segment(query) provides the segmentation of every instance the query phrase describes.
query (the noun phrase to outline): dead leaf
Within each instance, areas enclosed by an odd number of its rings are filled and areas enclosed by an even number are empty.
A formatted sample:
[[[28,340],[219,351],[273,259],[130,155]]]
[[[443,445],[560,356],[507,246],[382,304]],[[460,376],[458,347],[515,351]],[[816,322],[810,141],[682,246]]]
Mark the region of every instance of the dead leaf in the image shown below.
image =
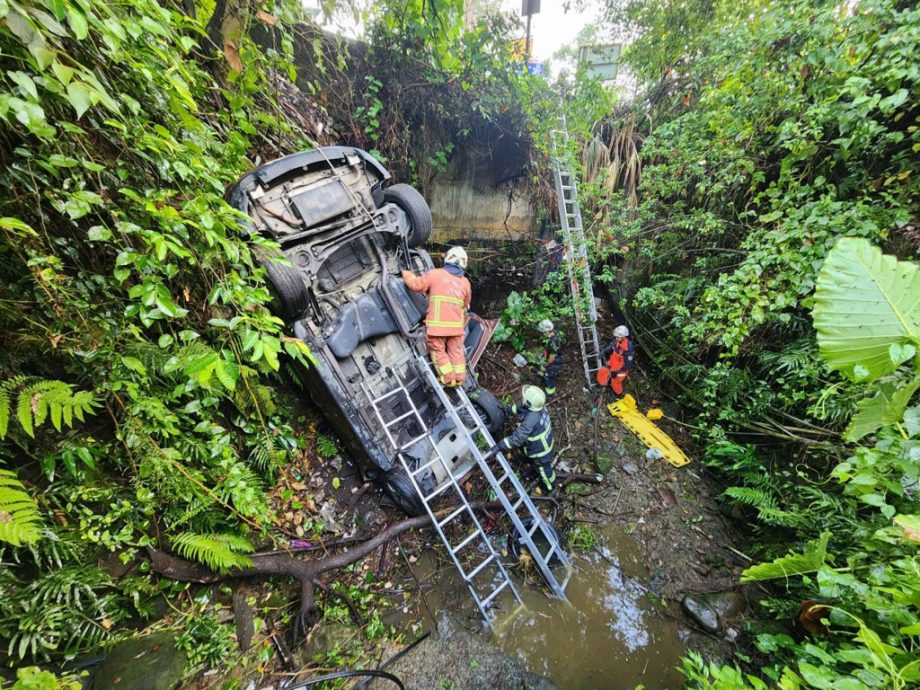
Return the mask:
[[[294,490],[299,491],[303,491],[307,489],[307,487],[304,483],[295,481],[290,483],[290,487]]]
[[[224,56],[229,66],[233,71],[242,72],[243,67],[239,52],[235,45],[232,41],[226,40],[223,45],[223,50]]]
[[[259,10],[256,15],[259,20],[266,24],[270,26],[275,26],[279,21],[277,17],[261,10]]]
[[[108,630],[112,627],[113,623],[111,619],[109,618],[104,618],[101,623],[101,625],[104,630]]]
[[[57,335],[50,338],[50,343],[53,349],[57,349],[56,348],[63,337],[63,335]]]
[[[183,295],[184,299],[187,303],[191,301],[191,295],[190,291],[188,287],[183,288]]]
[[[813,600],[806,600],[800,603],[800,611],[799,620],[805,630],[814,635],[827,635],[828,629],[821,619],[829,617],[829,610],[827,606],[817,603]]]
[[[674,493],[670,488],[666,487],[658,486],[657,491],[663,502],[668,505],[672,506],[677,504],[677,499]]]

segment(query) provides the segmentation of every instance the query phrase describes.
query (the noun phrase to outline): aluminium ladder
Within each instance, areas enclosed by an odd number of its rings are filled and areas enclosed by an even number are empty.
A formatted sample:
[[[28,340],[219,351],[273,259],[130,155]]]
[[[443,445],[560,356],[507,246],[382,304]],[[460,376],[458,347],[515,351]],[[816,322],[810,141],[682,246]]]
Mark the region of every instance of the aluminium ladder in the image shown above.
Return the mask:
[[[569,164],[568,137],[564,118],[560,122],[563,128],[552,132],[553,163],[555,188],[564,247],[564,258],[567,268],[585,377],[589,388],[595,385],[597,372],[601,366],[601,350],[596,326],[597,314],[586,242],[578,199],[576,179],[573,166]]]
[[[426,358],[416,352],[413,357],[394,368],[398,386],[383,392],[374,392],[364,383],[364,391],[373,408],[381,429],[396,452],[403,470],[407,473],[431,520],[486,623],[491,625],[496,618],[492,605],[502,591],[508,589],[520,605],[522,601],[500,556],[486,534],[459,483],[469,469],[465,464],[460,474],[455,475],[404,383],[421,378],[431,400],[449,416],[454,428],[475,461],[473,468],[483,476],[512,522],[520,543],[528,548],[533,559],[554,594],[565,601],[565,592],[571,572],[571,565],[554,532],[544,520],[502,453],[488,457],[481,451],[477,441],[489,449],[495,443],[465,392],[459,388],[447,393],[438,381]],[[460,504],[446,516],[439,517],[433,503],[442,494],[451,496]],[[433,487],[423,481],[426,472],[438,466],[447,477]],[[420,442],[431,451],[421,464],[406,451]],[[446,528],[453,525],[460,526],[464,535],[458,542],[452,542]],[[565,565],[566,577],[560,581],[550,567],[555,560]],[[382,408],[381,403],[390,400],[392,415]],[[543,536],[544,548],[540,548],[534,539]],[[472,558],[475,562],[470,567],[464,564]]]

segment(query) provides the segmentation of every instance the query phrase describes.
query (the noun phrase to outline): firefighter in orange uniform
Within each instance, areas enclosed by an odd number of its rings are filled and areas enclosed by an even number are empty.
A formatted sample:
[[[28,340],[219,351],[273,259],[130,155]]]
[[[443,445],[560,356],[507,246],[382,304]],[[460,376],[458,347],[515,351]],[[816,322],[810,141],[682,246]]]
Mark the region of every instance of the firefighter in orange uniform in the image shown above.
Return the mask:
[[[464,274],[468,263],[468,256],[462,247],[452,247],[446,254],[443,268],[434,269],[418,277],[408,271],[402,270],[403,280],[411,290],[424,293],[428,298],[428,309],[426,319],[426,339],[430,355],[439,379],[444,386],[456,387],[462,385],[466,376],[464,341],[464,326],[471,299],[471,284]]]
[[[598,372],[598,382],[603,386],[609,386],[618,397],[622,396],[624,382],[634,365],[634,349],[632,344],[629,340],[629,329],[624,325],[619,325],[613,330],[614,341],[604,349],[603,356],[606,361],[606,366],[601,368]]]

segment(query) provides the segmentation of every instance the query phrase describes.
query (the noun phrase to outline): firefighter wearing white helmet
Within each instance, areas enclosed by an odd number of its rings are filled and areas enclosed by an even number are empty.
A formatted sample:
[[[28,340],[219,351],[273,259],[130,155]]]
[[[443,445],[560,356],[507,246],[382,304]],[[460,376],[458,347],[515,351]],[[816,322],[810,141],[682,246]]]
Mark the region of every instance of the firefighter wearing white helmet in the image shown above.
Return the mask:
[[[556,392],[558,375],[563,363],[563,357],[561,349],[561,337],[556,331],[552,321],[545,319],[538,324],[537,330],[545,336],[543,359],[543,365],[541,371],[543,386],[547,397],[552,397]]]
[[[554,440],[550,416],[545,408],[546,396],[539,387],[527,385],[522,388],[523,405],[505,406],[506,414],[517,416],[521,422],[511,435],[504,438],[493,447],[491,451],[508,451],[514,448],[520,448],[524,456],[535,464],[541,481],[547,491],[552,491],[556,484],[556,476],[552,466],[555,455]]]
[[[634,367],[634,348],[629,339],[629,329],[624,325],[619,325],[613,330],[614,341],[603,350],[603,357],[606,361],[606,366],[600,368],[597,374],[598,383],[603,386],[611,388],[618,397],[622,396],[624,383],[629,373]]]
[[[426,341],[435,370],[442,384],[453,387],[462,385],[466,376],[465,353],[463,340],[466,315],[471,299],[471,284],[464,274],[468,261],[466,252],[460,247],[453,247],[447,252],[443,268],[437,268],[417,277],[407,270],[402,271],[403,280],[410,289],[426,294],[428,298],[428,307],[426,319]]]
[[[455,265],[465,270],[468,265],[468,257],[466,252],[461,246],[454,246],[449,249],[444,260],[445,265]]]

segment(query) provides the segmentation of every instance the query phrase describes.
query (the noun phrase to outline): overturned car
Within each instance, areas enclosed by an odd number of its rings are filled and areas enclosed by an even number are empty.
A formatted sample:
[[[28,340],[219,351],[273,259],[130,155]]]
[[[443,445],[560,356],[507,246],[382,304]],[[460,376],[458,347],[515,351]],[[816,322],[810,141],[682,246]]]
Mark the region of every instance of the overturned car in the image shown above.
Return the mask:
[[[432,259],[421,246],[431,235],[432,217],[426,201],[414,188],[404,184],[390,185],[387,169],[365,152],[352,147],[326,147],[291,155],[256,168],[227,190],[227,200],[248,217],[246,232],[277,240],[284,258],[262,256],[278,314],[314,354],[317,364],[299,373],[310,394],[343,439],[366,479],[378,479],[398,506],[410,515],[422,514],[426,508],[397,457],[401,450],[411,469],[431,466],[416,477],[426,495],[448,480],[444,463],[430,462],[435,451],[448,460],[450,473],[458,478],[472,466],[470,452],[422,376],[419,354],[425,353],[425,296],[408,290],[399,275],[401,268],[423,273],[433,267]],[[470,375],[464,387],[489,431],[497,431],[504,422],[503,406]],[[490,325],[471,314],[464,333],[469,369],[473,367],[491,335]],[[413,441],[429,434],[433,444]]]

